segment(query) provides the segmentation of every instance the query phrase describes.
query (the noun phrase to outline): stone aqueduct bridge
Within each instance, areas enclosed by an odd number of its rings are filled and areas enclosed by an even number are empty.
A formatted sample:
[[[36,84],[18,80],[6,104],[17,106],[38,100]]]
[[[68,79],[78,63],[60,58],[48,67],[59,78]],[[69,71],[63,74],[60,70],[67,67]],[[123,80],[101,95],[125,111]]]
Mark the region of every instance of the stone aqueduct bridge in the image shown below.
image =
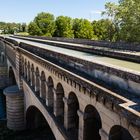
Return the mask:
[[[14,130],[19,130],[36,128],[45,123],[47,124],[56,140],[140,140],[140,129],[139,96],[140,76],[136,73],[125,71],[119,69],[106,66],[96,63],[91,63],[86,61],[61,54],[44,49],[37,46],[33,46],[30,44],[16,42],[15,39],[1,37],[0,41],[1,61],[7,68],[9,81],[6,86],[10,86],[5,89],[4,92],[6,96],[7,106],[7,127]],[[128,87],[129,84],[129,88],[122,89],[124,87]],[[13,87],[9,85],[18,85]],[[103,82],[102,78],[105,79]]]

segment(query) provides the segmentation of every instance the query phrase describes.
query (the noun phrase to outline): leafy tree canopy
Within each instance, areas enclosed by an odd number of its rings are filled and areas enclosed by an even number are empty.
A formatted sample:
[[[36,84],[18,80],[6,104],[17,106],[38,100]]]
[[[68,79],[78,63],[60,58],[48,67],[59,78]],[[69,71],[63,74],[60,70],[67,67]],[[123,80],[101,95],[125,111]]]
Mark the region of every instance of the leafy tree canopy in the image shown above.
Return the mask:
[[[37,25],[35,22],[31,22],[28,26],[28,31],[30,35],[38,35],[38,36],[43,34],[41,30]]]
[[[62,37],[73,38],[74,36],[72,28],[73,28],[72,19],[70,17],[64,16],[59,16],[58,18],[57,16],[55,23],[56,23],[56,27],[55,36]]]
[[[86,19],[74,19],[73,23],[73,27],[75,39],[76,38],[91,39],[92,39],[93,35],[93,29],[91,24],[90,21],[89,21]]]
[[[41,30],[41,32],[42,32],[44,36],[52,36],[55,30],[55,22],[54,15],[49,13],[41,12],[43,13],[39,13],[35,18],[34,21]]]

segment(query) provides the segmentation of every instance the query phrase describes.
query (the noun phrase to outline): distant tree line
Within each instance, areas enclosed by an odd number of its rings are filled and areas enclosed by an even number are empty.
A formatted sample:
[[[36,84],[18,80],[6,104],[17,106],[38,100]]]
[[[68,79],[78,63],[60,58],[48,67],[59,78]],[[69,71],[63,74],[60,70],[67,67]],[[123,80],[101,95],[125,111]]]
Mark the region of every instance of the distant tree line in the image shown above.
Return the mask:
[[[76,38],[88,39],[101,40],[108,40],[112,41],[113,36],[115,29],[115,28],[111,20],[107,19],[103,19],[96,21],[90,22],[89,20],[85,19],[77,19],[79,18],[73,19],[72,18],[65,16],[59,16],[55,19],[54,15],[50,13],[46,13],[42,12],[43,13],[39,13],[29,25],[28,27],[28,31],[30,35],[44,36],[53,37],[57,37]]]
[[[117,4],[109,2],[105,4],[105,11],[102,12],[102,15],[106,15],[108,19],[103,19],[96,21],[90,22],[89,20],[85,19],[77,19],[79,18],[73,19],[72,18],[65,16],[60,16],[55,19],[53,14],[48,13],[39,13],[31,23],[30,23],[28,28],[29,34],[33,35],[50,36],[60,37],[75,38],[81,38],[98,40],[117,41],[136,42],[140,42],[140,0],[119,0],[119,3]]]
[[[103,19],[96,21],[92,21],[92,22],[86,19],[78,19],[80,18],[73,19],[69,17],[65,16],[59,16],[55,18],[53,14],[44,12],[40,13],[35,17],[33,21],[29,23],[28,28],[28,33],[31,35],[41,36],[56,37],[77,38],[89,39],[98,40],[104,40],[113,42],[117,41],[136,42],[140,42],[140,0],[119,0],[119,4],[111,3],[109,2],[105,4],[105,11],[102,12],[102,15],[106,15],[108,19]],[[27,31],[27,27],[26,24],[6,23],[1,22],[0,25],[0,31],[2,28],[4,33],[22,32]]]
[[[26,32],[27,31],[27,27],[26,23],[12,23],[0,22],[0,32],[3,34],[12,34],[20,32]]]

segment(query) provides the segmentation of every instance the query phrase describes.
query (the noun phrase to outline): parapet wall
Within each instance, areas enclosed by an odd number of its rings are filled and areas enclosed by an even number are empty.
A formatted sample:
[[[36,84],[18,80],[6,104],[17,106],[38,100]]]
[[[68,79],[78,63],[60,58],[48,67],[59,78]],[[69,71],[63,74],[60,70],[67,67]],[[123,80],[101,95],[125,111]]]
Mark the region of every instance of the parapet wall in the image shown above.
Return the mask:
[[[111,87],[118,88],[119,88],[137,95],[140,96],[140,77],[139,73],[132,72],[124,70],[123,69],[107,65],[103,63],[91,62],[81,59],[66,55],[58,53],[45,49],[40,48],[38,47],[23,43],[20,43],[20,48],[22,48],[32,53],[38,55],[36,56],[41,56],[41,58],[43,58],[52,62],[60,66],[69,70],[77,73],[85,77],[93,80],[93,78],[98,80],[94,80],[97,82],[98,81],[103,84],[108,85]]]
[[[17,36],[14,37],[12,36],[13,38],[19,38],[24,40],[34,41],[34,42],[43,43],[43,44],[52,45],[57,47],[67,48],[67,49],[77,50],[77,51],[87,52],[87,53],[96,54],[96,55],[107,56],[107,57],[117,58],[117,59],[127,60],[127,61],[137,62],[137,63],[140,63],[140,55],[137,55],[135,53],[131,53],[131,52],[123,52],[120,48],[118,51],[114,48],[107,47],[107,48],[106,47],[105,48],[102,46],[102,47],[98,47],[101,45],[95,47],[95,46],[85,46],[83,45],[84,43],[87,44],[84,41],[83,44],[79,45],[78,44],[71,44],[71,43],[77,43],[76,41],[75,42],[72,41],[72,42],[70,42],[71,41],[71,39],[66,39],[66,42],[64,40],[62,40],[63,41],[59,40],[56,38],[56,41],[55,38],[49,38],[48,40],[42,40],[42,39],[39,39],[35,37],[31,37],[31,38],[29,37],[29,38],[26,37],[26,38],[25,37]],[[12,40],[7,40],[10,41],[12,43],[13,41]],[[70,44],[67,44],[67,42],[70,42]],[[44,37],[39,37],[39,38],[44,38]],[[67,41],[67,40],[69,40],[69,41]],[[83,41],[82,39],[81,41]],[[62,39],[62,38],[59,38]],[[47,38],[45,37],[45,38]],[[50,40],[52,40],[50,41]],[[90,40],[90,41],[92,41]],[[53,39],[54,39],[54,40]],[[60,41],[61,41],[61,42]],[[14,43],[15,44],[15,43]]]
[[[58,37],[49,37],[33,36],[28,36],[28,37],[32,38],[41,39],[48,40],[57,41],[66,42],[73,43],[82,44],[95,46],[106,47],[114,49],[125,50],[136,51],[140,51],[140,44],[138,43],[134,43],[118,42],[112,42],[104,41],[100,41],[85,39],[79,39],[75,38],[73,39]],[[27,37],[27,36],[23,36],[26,37]]]

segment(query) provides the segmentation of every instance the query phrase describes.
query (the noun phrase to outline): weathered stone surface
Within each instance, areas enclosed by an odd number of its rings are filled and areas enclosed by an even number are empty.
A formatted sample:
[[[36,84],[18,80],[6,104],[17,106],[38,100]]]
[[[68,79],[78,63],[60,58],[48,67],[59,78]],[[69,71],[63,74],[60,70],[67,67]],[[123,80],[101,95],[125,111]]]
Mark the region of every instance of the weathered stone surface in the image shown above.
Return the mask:
[[[21,130],[25,129],[24,118],[24,97],[22,92],[21,94],[21,92],[18,87],[19,86],[13,86],[6,88],[4,91],[5,96],[6,96],[7,116],[7,126],[9,129],[16,130]]]

